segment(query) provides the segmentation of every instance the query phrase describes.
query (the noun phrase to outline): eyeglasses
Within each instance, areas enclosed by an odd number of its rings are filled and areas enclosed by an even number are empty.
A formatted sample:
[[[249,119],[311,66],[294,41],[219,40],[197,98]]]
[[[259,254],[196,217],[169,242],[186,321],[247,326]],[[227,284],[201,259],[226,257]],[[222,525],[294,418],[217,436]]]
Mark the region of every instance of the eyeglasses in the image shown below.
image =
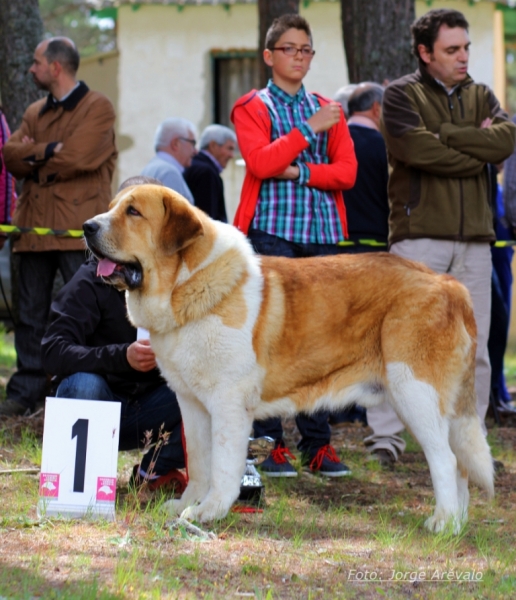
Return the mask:
[[[272,51],[276,50],[280,50],[287,56],[293,57],[297,56],[298,52],[301,53],[302,58],[312,58],[316,52],[311,47],[307,46],[301,47],[303,48],[298,48],[294,46],[284,46],[282,47],[275,47],[271,49]]]
[[[182,137],[178,137],[178,139],[190,143],[194,148],[196,145],[196,141],[194,138],[193,140],[188,138]]]

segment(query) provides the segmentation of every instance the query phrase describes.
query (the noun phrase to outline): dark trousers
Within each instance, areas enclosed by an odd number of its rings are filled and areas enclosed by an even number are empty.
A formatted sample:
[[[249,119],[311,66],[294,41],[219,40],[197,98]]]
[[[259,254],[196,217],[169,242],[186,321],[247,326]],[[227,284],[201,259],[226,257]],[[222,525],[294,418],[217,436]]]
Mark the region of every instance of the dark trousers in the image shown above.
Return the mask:
[[[503,372],[504,362],[504,356],[507,344],[509,325],[509,309],[504,298],[497,272],[493,268],[492,279],[492,290],[491,319],[488,343],[488,348],[491,367],[491,391],[494,396],[495,401],[498,403],[500,399],[505,400],[504,396],[504,389],[505,385]]]
[[[513,279],[511,265],[514,252],[512,247],[502,248],[492,247],[491,251],[493,267],[492,280],[491,322],[488,343],[488,348],[491,365],[491,392],[496,402],[500,400],[506,402],[510,401],[511,397],[507,390],[503,369],[504,365],[504,356],[507,344],[509,330]],[[503,226],[499,219],[495,223],[495,230],[498,240],[512,240],[511,232]]]
[[[328,245],[311,243],[307,244],[298,244],[256,229],[249,229],[248,237],[256,252],[263,255],[297,258],[341,254],[341,248],[335,244]],[[297,449],[304,453],[312,454],[325,445],[330,443],[331,431],[328,423],[329,411],[319,411],[311,415],[304,413],[299,413],[296,418],[296,423],[302,437]],[[283,430],[280,418],[271,418],[261,421],[254,421],[254,437],[270,436],[278,442],[282,440]]]
[[[85,251],[49,251],[47,252],[20,252],[17,258],[19,266],[18,279],[18,318],[15,324],[15,347],[17,355],[17,370],[8,381],[5,396],[31,409],[46,396],[47,376],[42,367],[41,356],[41,342],[47,325],[55,276],[59,269],[65,283],[69,281],[85,260]]]
[[[157,443],[160,429],[169,433],[168,442],[155,451],[153,447],[145,454],[140,467],[148,473],[152,470],[155,475],[164,475],[172,469],[185,468],[185,463],[181,429],[182,423],[181,415],[175,394],[164,384],[129,401],[126,397],[114,393],[103,376],[91,373],[77,373],[64,379],[57,388],[56,397],[89,400],[116,401],[121,402],[121,414],[119,450],[130,450],[144,447],[145,432],[152,431],[152,443]],[[155,461],[154,467],[150,464]]]

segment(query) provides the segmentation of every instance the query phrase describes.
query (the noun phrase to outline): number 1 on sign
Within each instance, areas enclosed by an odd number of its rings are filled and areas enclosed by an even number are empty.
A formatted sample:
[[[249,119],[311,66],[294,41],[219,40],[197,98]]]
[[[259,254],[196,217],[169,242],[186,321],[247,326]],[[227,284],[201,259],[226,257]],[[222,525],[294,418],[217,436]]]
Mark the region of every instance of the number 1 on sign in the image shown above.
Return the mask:
[[[72,439],[77,437],[73,491],[82,493],[84,492],[85,478],[85,472],[87,448],[88,428],[89,423],[88,419],[78,419],[74,424],[72,428]]]

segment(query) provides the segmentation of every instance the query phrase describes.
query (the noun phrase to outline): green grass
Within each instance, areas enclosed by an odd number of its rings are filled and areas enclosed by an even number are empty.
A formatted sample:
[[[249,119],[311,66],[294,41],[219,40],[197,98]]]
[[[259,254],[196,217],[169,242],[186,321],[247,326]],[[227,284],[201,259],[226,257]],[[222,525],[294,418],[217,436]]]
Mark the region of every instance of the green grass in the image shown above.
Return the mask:
[[[4,325],[0,321],[0,369],[10,369],[14,367],[16,363],[16,352],[14,348],[14,337],[12,332],[7,333]]]
[[[516,455],[510,430],[490,428],[488,439],[495,455],[506,463],[506,472],[498,482],[498,493],[493,503],[488,504],[483,493],[471,488],[470,522],[455,536],[448,531],[435,535],[424,530],[423,522],[431,513],[434,502],[428,469],[419,447],[407,433],[407,453],[393,472],[384,470],[376,463],[367,461],[363,444],[363,430],[351,429],[340,435],[338,453],[353,471],[352,476],[333,481],[307,474],[296,460],[297,478],[290,480],[265,480],[266,494],[262,513],[250,514],[229,513],[227,517],[202,529],[215,531],[216,540],[203,541],[169,525],[162,494],[137,495],[125,486],[133,465],[141,459],[138,452],[119,452],[116,523],[79,520],[37,519],[35,509],[38,498],[38,475],[17,474],[0,476],[0,598],[75,600],[220,599],[244,597],[270,600],[411,598],[425,600],[472,599],[500,600],[516,596]],[[13,428],[0,426],[0,469],[41,464],[41,439],[29,426]],[[482,573],[480,581],[436,581],[450,573]],[[0,332],[0,369],[3,364],[2,346],[9,356],[10,337]],[[516,357],[509,355],[506,362],[516,381]],[[355,574],[376,573],[378,577],[358,580]]]
[[[507,352],[504,358],[504,371],[506,379],[507,386],[510,387],[516,386],[516,347],[515,350]]]

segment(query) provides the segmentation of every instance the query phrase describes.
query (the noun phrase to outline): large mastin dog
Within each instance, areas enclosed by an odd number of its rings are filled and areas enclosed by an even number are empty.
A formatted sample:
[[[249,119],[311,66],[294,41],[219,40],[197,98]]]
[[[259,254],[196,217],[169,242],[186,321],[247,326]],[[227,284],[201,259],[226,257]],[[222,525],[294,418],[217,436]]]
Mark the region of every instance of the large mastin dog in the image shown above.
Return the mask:
[[[170,508],[188,518],[206,521],[225,516],[238,494],[253,419],[340,407],[356,402],[367,408],[388,401],[419,442],[428,460],[436,497],[435,513],[425,523],[430,530],[439,531],[451,520],[456,530],[467,516],[469,478],[493,495],[493,465],[475,408],[474,367],[476,328],[468,291],[452,277],[437,275],[422,265],[383,253],[292,260],[257,256],[244,236],[232,226],[214,221],[170,189],[152,185],[142,185],[123,190],[112,202],[109,211],[86,222],[83,228],[89,248],[99,259],[99,273],[118,288],[127,290],[128,312],[134,325],[148,329],[160,369],[177,395],[183,417],[187,444],[190,481],[181,499],[169,503]]]

